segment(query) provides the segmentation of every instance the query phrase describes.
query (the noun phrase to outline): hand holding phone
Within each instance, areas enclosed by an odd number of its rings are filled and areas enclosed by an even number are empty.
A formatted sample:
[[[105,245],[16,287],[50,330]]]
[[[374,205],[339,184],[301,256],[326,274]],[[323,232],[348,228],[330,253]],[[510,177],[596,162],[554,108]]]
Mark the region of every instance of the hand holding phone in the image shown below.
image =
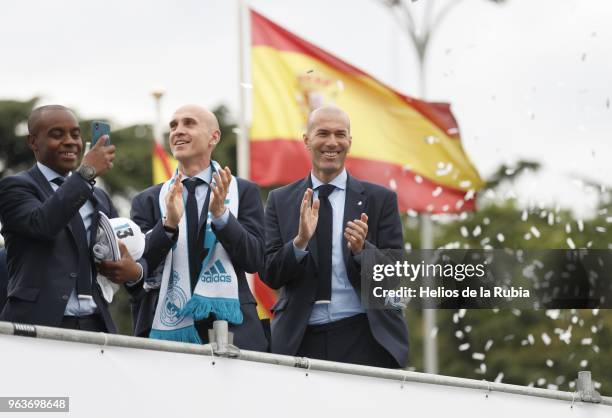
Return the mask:
[[[81,163],[81,166],[89,167],[93,173],[85,173],[94,178],[104,174],[113,167],[113,161],[115,157],[115,146],[110,143],[110,127],[108,123],[97,121],[92,121],[92,145],[90,150],[86,152]],[[101,140],[101,138],[106,138],[106,140]]]
[[[106,135],[107,137],[105,144],[107,146],[111,145],[110,134],[110,126],[108,123],[100,121],[92,121],[92,146],[95,146],[96,143],[101,137]]]

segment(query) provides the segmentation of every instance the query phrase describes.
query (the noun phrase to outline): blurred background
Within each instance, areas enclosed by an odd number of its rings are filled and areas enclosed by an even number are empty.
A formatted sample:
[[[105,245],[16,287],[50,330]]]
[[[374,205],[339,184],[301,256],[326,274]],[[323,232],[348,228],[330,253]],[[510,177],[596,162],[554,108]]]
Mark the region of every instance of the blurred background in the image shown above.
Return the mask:
[[[611,84],[612,4],[606,0],[444,0],[394,1],[358,0],[312,1],[250,0],[248,5],[282,26],[406,95],[450,103],[460,128],[463,149],[486,183],[478,192],[475,212],[431,214],[433,248],[585,248],[612,249],[612,205],[610,191],[612,180],[612,133]],[[159,114],[164,130],[174,109],[186,103],[197,103],[213,109],[221,124],[222,139],[213,157],[237,172],[236,149],[240,118],[240,92],[249,97],[251,87],[239,79],[240,62],[237,1],[207,0],[97,2],[25,0],[3,4],[0,23],[0,177],[11,175],[32,165],[35,160],[25,144],[27,116],[34,107],[55,102],[73,108],[82,122],[83,138],[90,138],[89,121],[100,118],[113,124],[112,139],[118,150],[114,168],[102,181],[123,216],[128,216],[132,196],[152,183],[151,154],[157,110],[151,92],[164,91]],[[423,338],[436,341],[437,372],[442,374],[570,391],[579,370],[591,370],[599,392],[612,396],[612,313],[605,310],[438,310],[434,325],[424,332],[422,312],[413,310],[405,312],[411,338],[411,370],[424,371]],[[406,248],[422,248],[422,215],[412,210],[402,213]],[[123,290],[113,304],[113,314],[123,333],[131,333],[128,295]],[[242,116],[248,125],[253,117],[249,108]],[[264,201],[271,187],[261,187]],[[166,131],[161,142],[167,146]]]

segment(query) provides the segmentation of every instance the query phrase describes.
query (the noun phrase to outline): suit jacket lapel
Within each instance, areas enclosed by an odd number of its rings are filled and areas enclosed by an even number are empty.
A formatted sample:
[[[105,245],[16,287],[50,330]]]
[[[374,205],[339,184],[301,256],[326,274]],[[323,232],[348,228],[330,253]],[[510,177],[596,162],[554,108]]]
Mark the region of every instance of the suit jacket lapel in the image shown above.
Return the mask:
[[[361,213],[367,213],[367,197],[360,181],[347,175],[347,183],[345,199],[344,216],[342,231],[343,231],[342,240],[342,247],[345,264],[347,264],[350,251],[347,246],[347,242],[344,236],[344,230],[348,221],[352,221],[360,218]]]
[[[34,179],[39,188],[43,193],[45,199],[51,197],[55,193],[53,189],[45,177],[35,164],[29,171],[30,176]],[[73,230],[70,222],[66,225],[72,237],[75,244],[78,249],[78,241]]]
[[[43,195],[47,198],[51,196],[54,192],[51,186],[45,177],[42,173],[35,164],[28,172],[29,174],[34,180],[38,186],[43,192]]]

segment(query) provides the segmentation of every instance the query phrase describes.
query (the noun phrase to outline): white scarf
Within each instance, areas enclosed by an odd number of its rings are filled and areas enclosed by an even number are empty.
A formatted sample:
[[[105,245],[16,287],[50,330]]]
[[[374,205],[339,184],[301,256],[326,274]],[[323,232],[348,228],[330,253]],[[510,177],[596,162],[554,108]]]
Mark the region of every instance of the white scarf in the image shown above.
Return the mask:
[[[220,320],[226,320],[231,323],[240,324],[243,320],[239,299],[237,277],[228,254],[218,241],[211,227],[212,214],[208,211],[204,247],[209,251],[202,264],[195,290],[191,294],[186,216],[182,216],[178,226],[179,234],[177,242],[166,257],[162,277],[159,296],[152,327],[150,338],[195,343],[202,343],[193,322],[208,317],[211,312]],[[234,216],[238,216],[239,197],[236,178],[232,176],[225,204]],[[163,185],[159,195],[159,206],[163,217],[165,213],[165,198],[176,177],[176,174]],[[221,169],[217,161],[211,161],[213,173]]]

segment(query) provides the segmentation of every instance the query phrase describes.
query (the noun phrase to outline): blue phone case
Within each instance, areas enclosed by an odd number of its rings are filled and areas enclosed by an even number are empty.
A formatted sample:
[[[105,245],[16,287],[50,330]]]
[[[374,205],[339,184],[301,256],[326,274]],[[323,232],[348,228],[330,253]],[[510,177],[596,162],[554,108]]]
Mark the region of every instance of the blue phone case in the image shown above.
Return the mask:
[[[92,146],[95,145],[99,138],[104,135],[108,135],[109,137],[104,145],[111,145],[110,134],[110,126],[108,123],[100,121],[92,121]]]

